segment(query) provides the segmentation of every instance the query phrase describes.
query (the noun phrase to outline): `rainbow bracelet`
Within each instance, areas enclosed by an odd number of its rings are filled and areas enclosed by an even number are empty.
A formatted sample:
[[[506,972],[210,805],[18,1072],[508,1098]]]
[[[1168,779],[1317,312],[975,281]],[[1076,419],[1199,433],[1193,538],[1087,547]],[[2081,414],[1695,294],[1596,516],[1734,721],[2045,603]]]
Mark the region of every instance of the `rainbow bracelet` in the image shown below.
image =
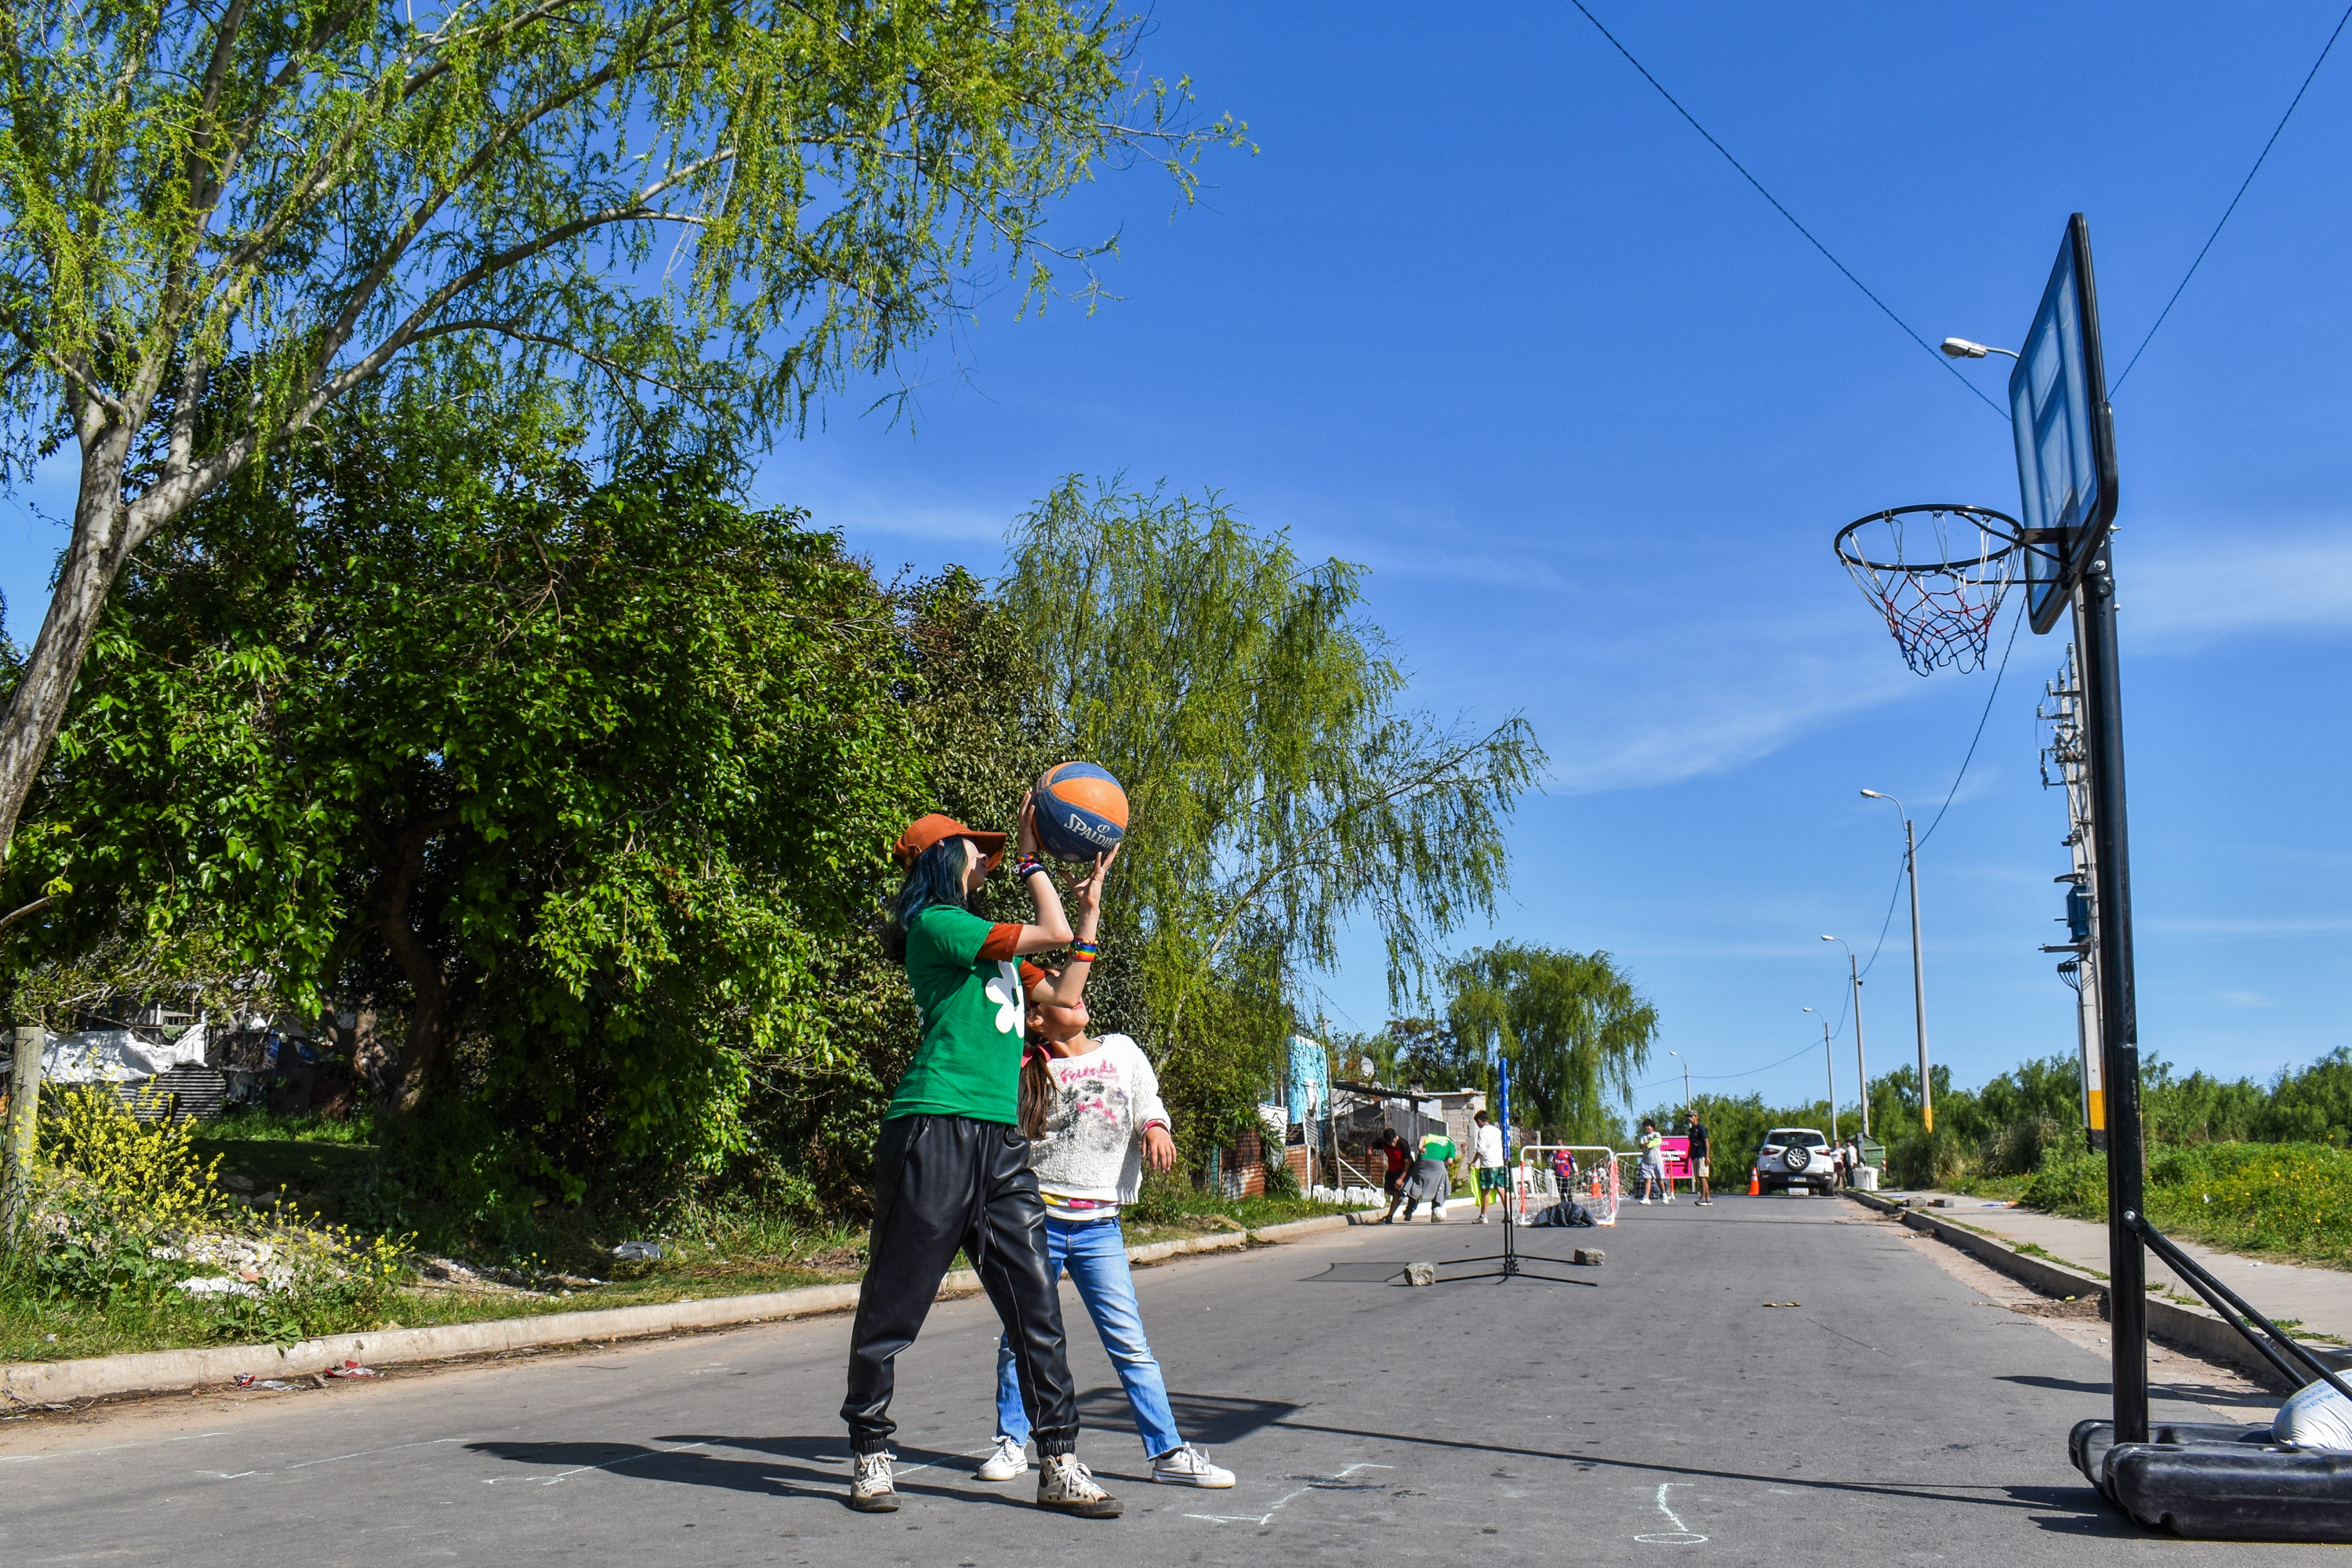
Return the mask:
[[[1096,942],[1082,940],[1073,940],[1069,945],[1072,962],[1085,961],[1090,963],[1098,959],[1102,951],[1101,944]]]
[[[1016,879],[1021,881],[1024,881],[1033,875],[1043,874],[1050,874],[1043,862],[1034,858],[1026,858],[1018,862],[1016,872]]]

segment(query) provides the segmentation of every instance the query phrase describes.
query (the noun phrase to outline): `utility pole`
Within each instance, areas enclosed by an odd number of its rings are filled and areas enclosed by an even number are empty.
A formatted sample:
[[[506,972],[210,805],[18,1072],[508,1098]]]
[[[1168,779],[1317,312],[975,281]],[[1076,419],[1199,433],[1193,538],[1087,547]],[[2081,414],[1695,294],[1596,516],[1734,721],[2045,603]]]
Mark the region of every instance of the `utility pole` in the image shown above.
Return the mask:
[[[1912,818],[1897,797],[1865,788],[1859,793],[1867,797],[1890,801],[1905,813],[1906,866],[1909,887],[1915,999],[1915,1024],[1922,1123],[1926,1131],[1933,1132],[1933,1110],[1925,1007],[1924,976],[1916,835]]]
[[[1828,1134],[1833,1146],[1837,1142],[1836,1117],[1834,1089],[1834,1061],[1832,1042],[1831,1027],[1824,1014],[1807,1006],[1800,1010],[1814,1015],[1822,1024],[1824,1042],[1825,1065],[1827,1068],[1829,1099]]]
[[[1858,1098],[1862,1138],[1869,1138],[1869,1116],[1868,1086],[1861,1002],[1862,982],[1859,975],[1858,960],[1851,946],[1839,938],[1824,934],[1822,940],[1837,942],[1848,952],[1852,994],[1852,1012],[1856,1036]]]

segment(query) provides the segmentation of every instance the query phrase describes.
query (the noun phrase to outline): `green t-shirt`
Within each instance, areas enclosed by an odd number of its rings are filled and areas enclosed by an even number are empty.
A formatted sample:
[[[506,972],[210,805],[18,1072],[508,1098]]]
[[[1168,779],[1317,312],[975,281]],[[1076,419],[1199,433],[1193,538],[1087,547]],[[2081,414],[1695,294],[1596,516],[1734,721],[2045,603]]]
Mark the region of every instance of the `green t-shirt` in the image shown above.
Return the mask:
[[[1442,1162],[1449,1161],[1455,1156],[1456,1150],[1449,1136],[1444,1134],[1433,1133],[1424,1136],[1421,1143],[1421,1157]]]
[[[950,1115],[1010,1125],[1017,1122],[1019,1073],[1024,1047],[1024,995],[1015,964],[980,957],[992,924],[961,909],[935,904],[919,911],[908,933],[906,969],[922,1022],[922,1039],[886,1111],[886,1120],[918,1114]]]

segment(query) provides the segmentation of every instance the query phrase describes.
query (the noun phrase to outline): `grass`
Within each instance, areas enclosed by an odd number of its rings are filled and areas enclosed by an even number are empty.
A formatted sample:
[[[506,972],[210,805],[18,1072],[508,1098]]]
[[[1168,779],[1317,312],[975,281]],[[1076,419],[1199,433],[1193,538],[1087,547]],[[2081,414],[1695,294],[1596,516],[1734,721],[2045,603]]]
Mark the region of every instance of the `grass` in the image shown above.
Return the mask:
[[[859,1279],[866,1260],[864,1226],[807,1222],[740,1200],[720,1204],[680,1203],[655,1227],[635,1230],[574,1211],[551,1211],[530,1242],[504,1257],[465,1257],[494,1283],[449,1289],[412,1271],[378,1302],[309,1309],[299,1321],[188,1299],[167,1288],[127,1289],[104,1300],[45,1297],[38,1280],[0,1251],[0,1362],[46,1361],[191,1346],[275,1342],[310,1335],[421,1327],[776,1291]],[[194,1147],[205,1161],[219,1155],[221,1177],[237,1176],[257,1190],[243,1197],[251,1207],[278,1195],[302,1213],[334,1218],[369,1206],[369,1184],[380,1178],[375,1150],[362,1126],[247,1112],[207,1127]],[[1283,1195],[1228,1200],[1155,1179],[1124,1217],[1130,1245],[1251,1228],[1346,1211],[1344,1206]],[[611,1256],[615,1241],[659,1241],[660,1260],[623,1263]]]
[[[2162,1233],[2242,1254],[2352,1270],[2352,1152],[2328,1144],[2233,1142],[2154,1149],[2149,1155],[2146,1202],[2148,1219]],[[2046,1160],[2021,1194],[2026,1203],[2044,1211],[2098,1222],[2106,1218],[2105,1157],[2072,1150]]]

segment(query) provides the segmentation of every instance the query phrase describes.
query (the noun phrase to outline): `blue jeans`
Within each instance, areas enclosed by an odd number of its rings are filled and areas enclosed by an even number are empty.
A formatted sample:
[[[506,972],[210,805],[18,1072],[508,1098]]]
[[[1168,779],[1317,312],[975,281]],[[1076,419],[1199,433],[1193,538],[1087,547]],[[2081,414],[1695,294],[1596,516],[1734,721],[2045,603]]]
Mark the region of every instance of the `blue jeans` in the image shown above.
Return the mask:
[[[1160,1370],[1146,1339],[1127,1257],[1122,1228],[1116,1217],[1080,1222],[1066,1221],[1048,1215],[1045,1219],[1048,1278],[1057,1281],[1066,1267],[1122,1382],[1147,1457],[1156,1457],[1181,1446]],[[1020,1394],[1010,1342],[1001,1338],[998,1364],[998,1431],[1000,1436],[1025,1444],[1032,1432]]]

